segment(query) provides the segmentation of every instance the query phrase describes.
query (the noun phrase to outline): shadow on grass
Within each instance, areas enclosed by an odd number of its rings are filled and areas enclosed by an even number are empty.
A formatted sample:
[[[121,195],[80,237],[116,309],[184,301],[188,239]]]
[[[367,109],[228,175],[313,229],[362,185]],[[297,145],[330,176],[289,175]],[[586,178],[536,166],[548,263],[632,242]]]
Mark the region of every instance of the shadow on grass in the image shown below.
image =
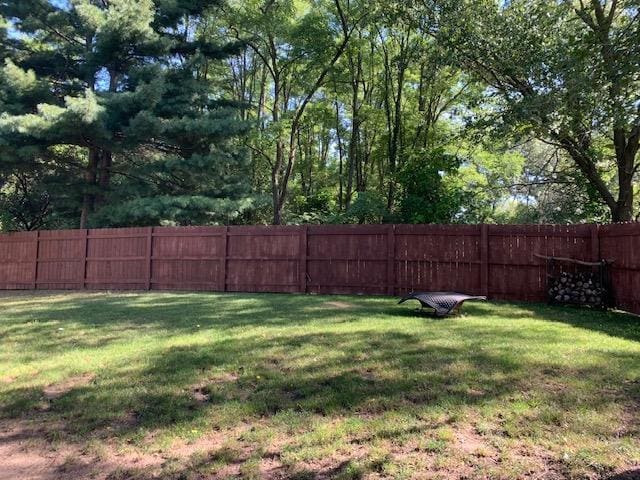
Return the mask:
[[[633,469],[618,473],[613,475],[606,478],[606,480],[640,480],[640,468],[636,468],[638,469]]]
[[[345,320],[358,319],[376,312],[373,308],[379,308],[381,299],[354,299],[353,309],[339,310],[327,305],[329,298],[325,297],[283,294],[149,294],[145,295],[113,295],[67,298],[60,294],[60,300],[44,303],[36,297],[31,301],[22,301],[19,308],[30,311],[27,319],[20,315],[7,315],[0,323],[0,338],[11,336],[13,340],[28,345],[37,341],[37,348],[27,360],[35,360],[39,356],[70,348],[95,348],[136,335],[159,329],[164,329],[173,333],[189,332],[197,328],[214,328],[220,332],[246,327],[284,327],[318,321],[329,322],[336,320],[337,313]],[[78,330],[89,331],[87,336],[69,338]]]
[[[517,384],[520,366],[503,356],[483,353],[470,354],[451,348],[421,346],[419,337],[397,332],[381,334],[377,330],[345,334],[329,333],[283,336],[269,342],[259,335],[197,346],[173,347],[158,354],[148,362],[152,366],[136,370],[115,369],[109,377],[92,384],[74,389],[52,401],[49,410],[34,415],[45,418],[54,413],[73,420],[67,427],[81,433],[115,424],[122,430],[140,426],[152,429],[189,421],[211,408],[242,402],[243,413],[259,417],[273,415],[284,410],[324,414],[340,411],[381,411],[406,404],[447,402],[457,404],[478,402],[479,396],[467,394],[472,383],[490,397],[507,393]],[[10,416],[35,410],[42,401],[42,390],[31,388],[6,391],[3,411]],[[210,400],[204,404],[193,399],[195,385],[205,386]],[[464,357],[469,365],[463,370],[451,371],[448,365]],[[135,412],[136,426],[120,421],[128,412]],[[225,372],[223,379],[217,378],[215,372]],[[323,355],[330,350],[336,355]]]
[[[1,320],[2,335],[34,352],[20,358],[34,361],[73,348],[95,349],[148,332],[168,335],[195,332],[196,325],[222,333],[222,338],[151,350],[132,362],[126,359],[109,362],[92,383],[74,388],[55,399],[44,399],[41,388],[3,386],[0,396],[0,419],[26,418],[39,425],[46,438],[85,442],[87,436],[128,438],[161,429],[180,428],[202,421],[213,427],[232,428],[246,421],[290,415],[375,415],[392,411],[409,411],[440,407],[446,410],[479,405],[529,392],[561,410],[581,408],[596,410],[610,403],[638,402],[640,385],[622,383],[639,358],[631,352],[607,352],[607,362],[597,360],[588,367],[559,366],[553,359],[530,359],[511,347],[536,341],[550,349],[563,340],[554,329],[519,328],[519,319],[561,323],[639,342],[638,318],[621,314],[562,309],[533,304],[465,304],[463,317],[437,319],[415,315],[411,309],[395,305],[394,299],[343,298],[350,308],[337,310],[327,306],[328,297],[281,295],[182,295],[107,296],[62,300],[45,305],[36,301],[28,318],[12,313]],[[359,327],[347,332],[331,330],[331,323],[357,322]],[[539,382],[573,382],[572,389],[556,390]],[[295,333],[281,327],[312,327],[323,332]],[[375,317],[378,329],[368,329],[364,322]],[[268,336],[252,332],[252,328],[267,328]],[[457,335],[463,340],[448,344],[447,337]],[[78,336],[73,331],[90,329],[88,335]],[[64,325],[64,333],[58,333],[58,325]],[[388,327],[380,328],[380,322],[388,322]],[[393,328],[401,320],[403,329]]]
[[[506,302],[466,302],[461,311],[462,315],[447,317],[436,317],[417,308],[397,305],[397,298],[378,298],[376,303],[368,306],[362,311],[353,312],[358,315],[375,313],[393,318],[403,318],[422,319],[426,321],[441,321],[445,322],[473,320],[491,318],[501,321],[505,320],[514,322],[515,327],[518,320],[534,320],[563,323],[578,328],[599,332],[614,337],[640,342],[640,316],[618,311],[604,311],[585,308],[552,306],[540,303]],[[470,323],[467,327],[472,328],[474,323]],[[329,312],[330,316],[335,312]]]
[[[183,425],[206,418],[215,427],[233,427],[248,419],[266,418],[287,412],[303,415],[378,414],[386,411],[420,409],[437,406],[449,409],[480,404],[538,388],[533,379],[553,374],[553,365],[528,361],[515,354],[424,343],[422,335],[391,331],[364,330],[346,333],[331,332],[285,335],[265,340],[260,334],[196,345],[176,346],[154,353],[143,366],[129,365],[114,366],[91,384],[76,388],[48,402],[44,409],[42,391],[36,388],[5,389],[0,414],[6,418],[27,417],[45,426],[52,420],[62,420],[65,424],[64,431],[55,434],[80,437],[90,433],[99,437],[110,435],[129,436],[142,429],[148,431]],[[609,402],[619,401],[624,389],[609,392],[599,390],[603,377],[613,381],[624,376],[624,366],[633,365],[638,356],[619,357],[605,369],[600,365],[558,374],[583,379],[586,385],[578,396],[584,407],[597,408]],[[569,405],[576,401],[572,393],[554,392],[549,401]],[[195,390],[206,392],[206,401],[196,398]]]
[[[549,306],[541,304],[466,303],[461,317],[436,318],[404,306],[398,306],[394,298],[344,298],[352,304],[352,308],[339,310],[330,306],[330,297],[281,294],[186,294],[112,295],[70,298],[62,296],[45,305],[37,296],[31,301],[23,301],[21,308],[33,308],[29,322],[19,315],[8,315],[0,325],[0,338],[11,336],[14,340],[28,344],[37,338],[38,348],[28,360],[35,360],[40,356],[71,347],[76,348],[96,348],[159,328],[174,332],[188,332],[198,325],[223,331],[249,327],[280,327],[319,321],[324,322],[341,322],[366,319],[370,315],[387,316],[391,322],[394,318],[421,319],[426,321],[453,322],[491,317],[510,322],[530,319],[564,323],[574,327],[596,331],[616,337],[640,342],[640,317],[618,312],[606,312]],[[69,340],[69,335],[76,329],[89,329],[89,334]],[[57,331],[58,324],[69,323],[70,319],[75,324],[66,326],[64,331]]]
[[[548,322],[557,322],[567,324],[577,328],[595,331],[614,337],[640,342],[640,316],[616,311],[602,311],[585,308],[552,306],[536,303],[514,303],[493,302],[487,303],[467,302],[462,309],[462,315],[449,317],[436,317],[422,312],[418,309],[396,308],[384,308],[384,313],[392,317],[417,318],[445,321],[470,320],[488,317],[497,317],[501,320],[513,322],[520,320],[538,320]]]

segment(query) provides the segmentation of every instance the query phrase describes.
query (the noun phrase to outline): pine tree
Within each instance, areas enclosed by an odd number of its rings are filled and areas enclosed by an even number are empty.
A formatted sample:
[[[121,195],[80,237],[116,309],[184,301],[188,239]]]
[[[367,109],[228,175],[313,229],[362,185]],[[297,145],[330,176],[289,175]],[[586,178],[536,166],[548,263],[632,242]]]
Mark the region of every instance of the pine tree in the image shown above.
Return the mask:
[[[0,0],[0,15],[9,21],[2,43],[7,58],[0,74],[0,172],[32,171],[40,182],[44,171],[59,184],[68,184],[65,196],[75,199],[76,226],[174,223],[181,224],[221,222],[233,218],[250,205],[245,157],[236,147],[235,140],[248,126],[239,120],[235,106],[218,100],[208,70],[217,62],[236,52],[241,45],[217,45],[206,41],[199,33],[208,16],[220,6],[220,0],[72,0],[51,2],[47,0]]]

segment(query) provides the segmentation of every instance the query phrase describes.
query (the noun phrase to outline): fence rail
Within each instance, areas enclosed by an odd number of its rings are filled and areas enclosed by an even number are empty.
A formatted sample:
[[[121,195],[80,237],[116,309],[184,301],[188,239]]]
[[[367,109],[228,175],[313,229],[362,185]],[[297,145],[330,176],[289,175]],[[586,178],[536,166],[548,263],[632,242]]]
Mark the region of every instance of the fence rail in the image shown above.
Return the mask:
[[[237,292],[285,292],[337,294],[376,294],[399,295],[415,290],[457,290],[507,300],[542,301],[545,297],[546,274],[544,261],[535,255],[570,257],[591,262],[604,258],[614,259],[613,280],[618,305],[640,314],[640,224],[616,224],[599,227],[595,225],[365,225],[190,227],[156,227],[26,232],[0,235],[0,289],[127,289],[232,291]]]

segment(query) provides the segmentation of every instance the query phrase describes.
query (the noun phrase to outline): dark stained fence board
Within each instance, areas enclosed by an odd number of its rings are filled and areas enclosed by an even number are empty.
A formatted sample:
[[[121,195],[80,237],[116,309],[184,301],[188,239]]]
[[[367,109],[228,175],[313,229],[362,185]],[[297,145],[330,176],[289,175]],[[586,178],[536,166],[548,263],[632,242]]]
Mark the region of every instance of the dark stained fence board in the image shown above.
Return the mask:
[[[395,259],[396,255],[395,250],[395,226],[389,225],[388,229],[387,240],[387,277],[386,281],[387,285],[386,292],[389,295],[394,295],[396,290]]]
[[[479,284],[480,294],[487,297],[489,293],[489,249],[488,225],[480,225],[480,232],[479,246],[480,254],[480,273]]]
[[[135,228],[92,229],[87,232],[86,256],[84,278],[85,288],[95,290],[107,289],[112,290],[132,290],[147,289],[147,264],[148,228],[142,227]]]
[[[546,262],[535,255],[570,257],[585,260],[592,260],[592,227],[588,225],[569,226],[565,225],[488,225],[489,243],[488,247],[489,267],[489,295],[493,298],[508,300],[543,301],[546,297]]]
[[[229,227],[226,248],[226,280],[225,287],[227,291],[240,292],[258,292],[291,293],[300,292],[302,280],[301,259],[301,227],[289,226],[240,226]]]
[[[403,235],[421,235],[430,234],[444,236],[472,235],[477,235],[478,229],[478,225],[436,225],[432,224],[424,225],[407,225],[401,224],[395,226],[396,234]]]
[[[637,236],[640,229],[640,222],[628,222],[626,223],[619,223],[604,225],[600,225],[599,227],[600,235],[608,237],[631,236]]]
[[[640,223],[625,223],[599,226],[600,251],[601,257],[612,262],[611,270],[611,279],[615,305],[624,310],[640,314]]]
[[[308,265],[307,261],[308,259],[308,227],[304,226],[300,229],[300,234],[299,259],[298,268],[299,292],[303,293],[307,293],[308,281],[308,275],[307,271]]]
[[[389,240],[389,225],[375,225],[359,226],[353,225],[335,226],[309,226],[307,233],[307,287],[309,292],[322,294],[334,292],[341,294],[386,294],[388,290],[387,280],[389,276],[388,268]]]
[[[29,289],[33,288],[34,280],[34,264],[37,258],[38,240],[38,234],[35,232],[20,232],[0,236],[0,289],[11,290]]]
[[[84,282],[84,263],[86,230],[61,230],[57,231],[41,231],[38,238],[38,276],[36,281],[38,289],[50,289],[71,290],[83,288]]]
[[[160,259],[153,261],[152,265],[150,282],[153,289],[158,289],[160,284],[170,284],[178,287],[189,282],[196,282],[203,284],[210,285],[212,290],[223,290],[223,286],[220,280],[221,274],[221,267],[219,259],[209,260],[193,260],[169,261]]]
[[[479,227],[467,225],[398,225],[395,230],[396,274],[398,295],[420,290],[459,290],[471,293],[481,293],[480,264],[481,260]]]
[[[0,289],[41,289],[196,290],[209,291],[318,293],[402,295],[417,290],[455,290],[475,294],[487,294],[494,299],[540,301],[545,300],[546,264],[537,255],[571,257],[591,261],[601,258],[614,261],[611,273],[616,305],[640,314],[640,228],[638,223],[607,225],[364,225],[187,227],[155,227],[27,232],[0,235]]]
[[[374,235],[383,234],[388,231],[388,225],[309,225],[308,230],[310,235],[317,235],[321,236],[326,235]]]
[[[226,227],[154,227],[153,234],[151,264],[149,284],[152,290],[191,290],[220,291],[224,289],[223,270],[224,266],[222,262],[225,254],[225,237]]]

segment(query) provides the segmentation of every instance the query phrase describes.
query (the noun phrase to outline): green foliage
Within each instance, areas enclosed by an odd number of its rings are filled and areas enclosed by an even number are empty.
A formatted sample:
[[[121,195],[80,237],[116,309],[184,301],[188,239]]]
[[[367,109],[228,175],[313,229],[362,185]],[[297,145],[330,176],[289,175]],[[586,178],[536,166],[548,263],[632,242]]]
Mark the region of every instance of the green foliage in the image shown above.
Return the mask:
[[[392,219],[386,204],[385,198],[377,192],[358,192],[354,200],[341,218],[342,222],[349,223],[360,223],[358,224],[370,223],[374,224],[383,223]]]
[[[399,173],[399,182],[403,190],[403,195],[400,201],[400,216],[404,223],[452,223],[463,205],[464,193],[457,180],[458,170],[461,162],[458,156],[447,153],[442,149],[432,151],[425,152],[424,157],[407,162]]]
[[[145,158],[138,164],[136,157],[130,159],[133,165],[128,176],[114,182],[107,206],[96,212],[96,223],[104,225],[199,225],[236,223],[241,216],[254,208],[256,201],[250,190],[245,174],[247,157],[242,155],[236,156],[225,149],[221,150],[212,150],[209,154],[194,154],[187,158],[164,155],[157,155],[152,158]],[[149,183],[148,178],[154,179]]]
[[[37,0],[0,3],[0,14],[11,19],[11,27],[15,32],[9,46],[10,55],[0,75],[0,175],[12,175],[18,168],[42,179],[53,173],[43,165],[59,162],[54,175],[66,173],[69,189],[75,189],[75,211],[69,211],[68,223],[74,225],[80,216],[94,226],[176,223],[216,223],[235,218],[251,206],[245,149],[238,148],[237,138],[250,127],[238,118],[238,111],[231,103],[215,95],[215,87],[204,73],[208,66],[239,51],[236,43],[215,44],[199,36],[195,27],[208,19],[220,2],[203,2],[148,0],[133,2],[117,0],[106,3],[79,0],[68,5]],[[76,147],[83,153],[65,159],[55,154],[55,149]],[[63,202],[55,191],[50,196],[55,206]]]
[[[429,30],[450,53],[455,62],[487,86],[486,99],[474,118],[484,130],[500,136],[511,135],[521,138],[535,136],[563,150],[573,162],[576,182],[586,180],[604,205],[608,207],[614,220],[630,220],[634,210],[633,185],[637,178],[640,130],[637,99],[640,92],[640,45],[637,41],[640,31],[636,0],[616,2],[563,2],[518,0],[503,4],[484,0],[463,1],[426,0],[416,11],[425,29]],[[611,182],[612,169],[618,177]]]
[[[50,197],[48,191],[44,190],[39,182],[24,175],[17,174],[7,179],[0,190],[0,228],[5,231],[34,230],[47,226],[47,218],[50,212]]]
[[[640,127],[637,123],[640,84],[637,0],[606,2],[455,0],[422,0],[414,2],[348,0],[184,0],[98,1],[0,0],[0,154],[0,199],[6,203],[2,228],[26,228],[14,213],[20,204],[40,224],[27,199],[49,198],[44,225],[82,226],[302,222],[571,222],[625,220],[638,214]],[[29,188],[15,192],[18,175]]]
[[[301,194],[292,197],[289,208],[291,212],[289,215],[292,223],[326,223],[335,210],[335,197],[333,192],[329,190],[323,190],[318,192],[305,195]]]

